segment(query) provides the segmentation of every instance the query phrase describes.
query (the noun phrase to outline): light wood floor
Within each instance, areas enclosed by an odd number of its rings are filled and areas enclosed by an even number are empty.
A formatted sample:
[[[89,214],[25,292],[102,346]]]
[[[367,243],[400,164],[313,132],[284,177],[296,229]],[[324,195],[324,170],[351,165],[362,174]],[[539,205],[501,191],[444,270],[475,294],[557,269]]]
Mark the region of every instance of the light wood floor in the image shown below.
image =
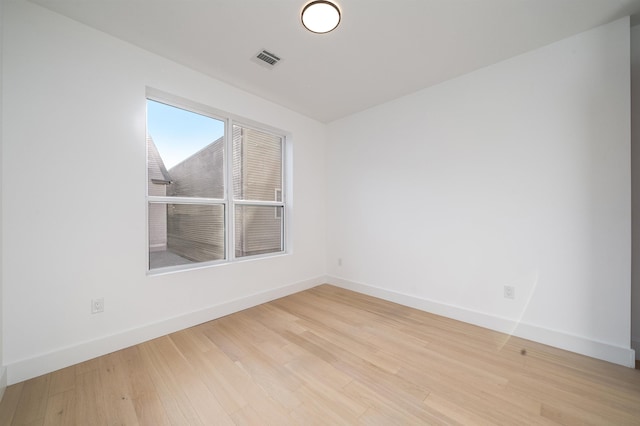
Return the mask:
[[[208,425],[221,424],[270,425],[359,424],[399,425],[432,424],[527,424],[585,424],[610,425],[640,424],[640,372],[494,332],[326,285],[315,288],[9,387],[0,406],[0,425]]]

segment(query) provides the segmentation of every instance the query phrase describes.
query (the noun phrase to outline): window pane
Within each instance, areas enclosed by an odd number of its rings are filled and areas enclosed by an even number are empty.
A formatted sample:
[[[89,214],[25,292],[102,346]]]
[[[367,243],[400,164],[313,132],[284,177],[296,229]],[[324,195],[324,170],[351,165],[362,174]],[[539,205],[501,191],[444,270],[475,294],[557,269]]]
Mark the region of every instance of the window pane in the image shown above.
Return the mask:
[[[149,269],[188,264],[224,259],[225,254],[224,205],[179,204],[149,203]]]
[[[239,257],[283,251],[283,207],[279,206],[261,206],[235,205],[235,256]]]
[[[219,198],[224,198],[224,122],[216,119],[150,100],[147,100],[147,144],[148,194],[154,196],[169,196]]]
[[[265,132],[238,126],[233,126],[233,180],[234,200],[282,201],[282,138]]]

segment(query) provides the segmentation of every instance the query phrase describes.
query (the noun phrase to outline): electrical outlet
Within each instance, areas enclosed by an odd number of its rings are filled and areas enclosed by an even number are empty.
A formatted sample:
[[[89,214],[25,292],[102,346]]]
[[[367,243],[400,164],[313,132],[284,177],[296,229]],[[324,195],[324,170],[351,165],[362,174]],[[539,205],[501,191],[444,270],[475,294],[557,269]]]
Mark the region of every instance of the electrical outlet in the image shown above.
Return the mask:
[[[92,299],[91,309],[91,313],[93,314],[100,313],[104,312],[104,298],[100,298],[96,299]]]
[[[515,299],[515,287],[511,286],[504,286],[504,298],[511,299]]]
[[[338,266],[342,266],[342,258],[338,258],[337,261]]]

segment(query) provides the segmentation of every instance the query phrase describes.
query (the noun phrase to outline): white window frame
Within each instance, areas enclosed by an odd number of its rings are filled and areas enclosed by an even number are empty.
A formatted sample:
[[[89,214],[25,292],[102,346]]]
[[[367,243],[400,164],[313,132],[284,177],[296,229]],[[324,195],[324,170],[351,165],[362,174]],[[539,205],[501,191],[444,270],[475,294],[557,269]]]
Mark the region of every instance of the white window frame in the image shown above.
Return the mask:
[[[279,189],[275,189],[274,199],[278,200],[283,201],[283,193],[281,188],[277,188]],[[284,207],[281,209],[276,208],[274,212],[274,218],[277,219],[282,219],[282,214],[284,210]],[[283,155],[284,157],[284,152]],[[283,178],[284,180],[284,175]]]
[[[152,88],[147,88],[145,99],[154,101],[212,118],[224,122],[224,144],[225,160],[223,164],[224,198],[220,199],[212,198],[183,197],[169,196],[153,196],[148,194],[148,159],[145,154],[145,186],[146,198],[145,202],[146,222],[146,267],[147,275],[157,275],[233,263],[286,255],[291,253],[292,240],[290,231],[292,212],[290,197],[291,184],[290,153],[291,136],[288,132],[241,117]],[[225,254],[224,259],[183,265],[169,266],[151,269],[149,261],[149,205],[154,203],[163,204],[179,204],[222,205],[224,210]],[[238,126],[271,134],[280,138],[282,146],[281,153],[281,196],[280,201],[234,200],[233,187],[233,126]],[[282,214],[281,251],[261,254],[236,257],[235,250],[235,205],[281,207]],[[145,129],[147,125],[147,118],[145,114]]]

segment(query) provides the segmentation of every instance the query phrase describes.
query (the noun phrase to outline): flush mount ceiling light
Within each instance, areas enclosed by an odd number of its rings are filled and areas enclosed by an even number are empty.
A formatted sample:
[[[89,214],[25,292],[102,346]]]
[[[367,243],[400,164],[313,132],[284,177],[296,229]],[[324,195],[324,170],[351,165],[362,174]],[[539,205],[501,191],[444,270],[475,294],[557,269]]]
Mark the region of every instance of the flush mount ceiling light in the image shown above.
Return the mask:
[[[316,33],[327,33],[333,30],[339,25],[341,18],[341,14],[337,5],[329,1],[323,0],[317,0],[311,2],[304,7],[301,16],[302,24],[310,31]]]

